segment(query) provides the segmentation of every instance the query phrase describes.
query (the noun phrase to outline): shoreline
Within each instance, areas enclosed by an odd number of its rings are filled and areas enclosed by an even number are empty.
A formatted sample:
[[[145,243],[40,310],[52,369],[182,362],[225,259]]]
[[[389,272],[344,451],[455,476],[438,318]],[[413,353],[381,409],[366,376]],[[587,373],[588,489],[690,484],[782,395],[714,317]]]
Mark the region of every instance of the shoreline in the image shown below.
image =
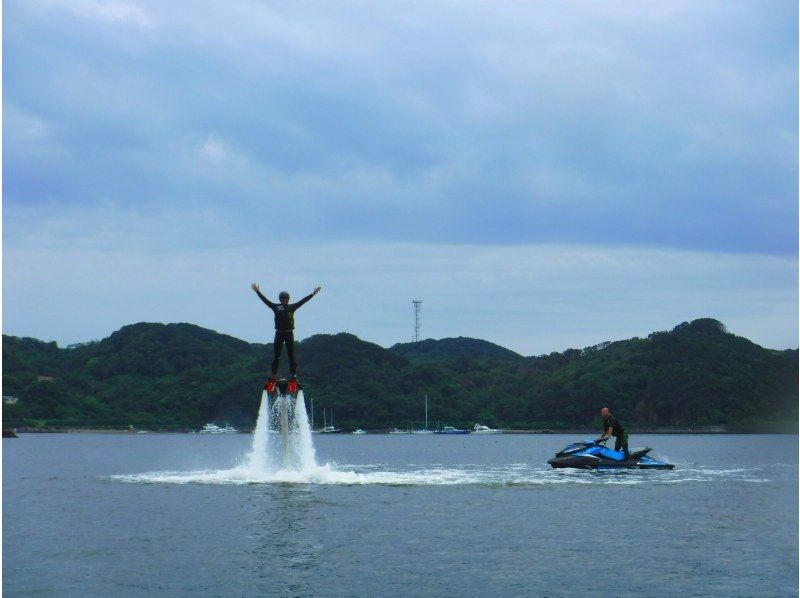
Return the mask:
[[[766,427],[762,429],[754,429],[732,430],[719,427],[697,428],[632,428],[628,431],[630,435],[745,435],[755,434],[770,435],[798,435],[797,422],[786,422],[785,424]],[[165,430],[144,430],[85,428],[56,428],[34,429],[22,427],[13,429],[18,434],[128,434],[132,435],[141,434],[189,434],[197,431],[187,429]],[[592,428],[570,428],[568,429],[508,429],[503,432],[504,435],[572,435],[595,436],[599,435],[599,430]],[[388,429],[380,429],[374,430],[366,429],[368,433],[372,435],[389,434]],[[240,429],[237,434],[253,434],[253,429]],[[340,435],[349,435],[347,432]]]

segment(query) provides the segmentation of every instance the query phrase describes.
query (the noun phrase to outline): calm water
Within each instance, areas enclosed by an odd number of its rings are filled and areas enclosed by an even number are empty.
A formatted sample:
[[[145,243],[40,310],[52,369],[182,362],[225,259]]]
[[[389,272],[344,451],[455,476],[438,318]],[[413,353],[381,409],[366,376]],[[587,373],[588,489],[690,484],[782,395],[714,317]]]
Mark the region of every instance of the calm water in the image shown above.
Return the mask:
[[[330,463],[308,483],[254,483],[219,474],[237,465],[250,449],[247,435],[50,435],[27,435],[3,441],[3,589],[9,596],[32,595],[355,596],[540,595],[668,595],[777,596],[798,595],[798,445],[796,436],[631,436],[631,447],[653,446],[655,456],[677,463],[675,472],[572,472],[550,470],[545,461],[576,436],[547,435],[461,436],[314,436],[318,464]]]

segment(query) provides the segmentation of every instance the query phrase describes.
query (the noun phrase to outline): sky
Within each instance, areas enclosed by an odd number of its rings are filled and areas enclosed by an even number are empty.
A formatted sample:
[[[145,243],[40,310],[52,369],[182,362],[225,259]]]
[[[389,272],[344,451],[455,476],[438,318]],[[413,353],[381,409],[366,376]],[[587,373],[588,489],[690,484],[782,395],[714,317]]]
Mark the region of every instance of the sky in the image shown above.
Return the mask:
[[[248,288],[256,280],[272,298],[285,289],[297,300],[319,284],[324,291],[297,313],[297,337],[346,331],[383,346],[410,341],[414,332],[413,298],[422,300],[421,337],[476,336],[531,356],[651,333],[700,317],[719,318],[730,331],[773,349],[798,347],[798,18],[796,1],[659,1],[259,2],[251,1],[6,0],[3,6],[3,333],[71,344],[102,338],[134,322],[190,322],[257,343],[271,340],[271,314]]]

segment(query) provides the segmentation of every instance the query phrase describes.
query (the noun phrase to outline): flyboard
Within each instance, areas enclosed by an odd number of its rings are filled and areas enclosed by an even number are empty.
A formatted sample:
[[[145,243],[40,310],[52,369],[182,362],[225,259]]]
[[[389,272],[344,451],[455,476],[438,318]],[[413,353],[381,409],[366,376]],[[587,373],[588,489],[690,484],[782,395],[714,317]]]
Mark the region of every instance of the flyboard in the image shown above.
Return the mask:
[[[288,466],[290,448],[289,443],[290,426],[289,415],[294,412],[296,406],[298,393],[302,388],[296,378],[284,379],[277,379],[270,377],[265,384],[263,392],[267,395],[268,404],[268,408],[278,413],[278,425],[283,445],[284,464]]]

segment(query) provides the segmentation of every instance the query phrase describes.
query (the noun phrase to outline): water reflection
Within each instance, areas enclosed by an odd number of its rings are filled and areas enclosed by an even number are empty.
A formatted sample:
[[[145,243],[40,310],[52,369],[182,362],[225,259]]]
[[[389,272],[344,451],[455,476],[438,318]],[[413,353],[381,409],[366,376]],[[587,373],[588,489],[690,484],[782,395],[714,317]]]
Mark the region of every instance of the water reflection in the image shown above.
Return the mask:
[[[323,548],[315,532],[322,523],[321,516],[312,507],[318,500],[315,495],[319,489],[294,485],[272,485],[254,487],[247,501],[252,520],[250,537],[253,542],[249,560],[254,569],[258,595],[313,595],[311,583],[313,572],[319,565],[319,557]]]

